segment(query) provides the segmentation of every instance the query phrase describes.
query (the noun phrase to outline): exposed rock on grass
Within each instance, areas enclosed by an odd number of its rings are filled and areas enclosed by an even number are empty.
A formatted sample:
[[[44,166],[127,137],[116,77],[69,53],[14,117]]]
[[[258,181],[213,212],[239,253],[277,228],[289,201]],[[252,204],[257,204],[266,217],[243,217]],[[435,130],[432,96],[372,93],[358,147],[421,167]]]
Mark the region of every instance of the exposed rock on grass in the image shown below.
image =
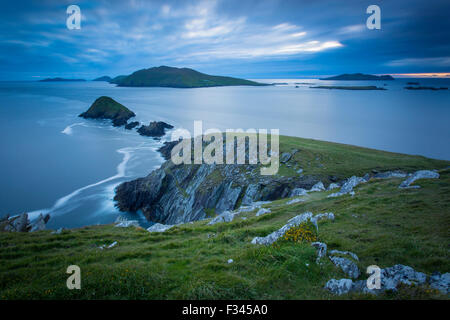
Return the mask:
[[[346,258],[337,257],[333,256],[329,256],[330,260],[338,267],[340,267],[345,274],[351,278],[355,279],[359,277],[360,273],[358,266],[352,261]]]
[[[415,181],[419,179],[438,179],[439,177],[439,173],[433,171],[427,170],[419,170],[410,176],[400,184],[399,188],[420,188],[420,186],[411,186],[411,184]]]
[[[166,232],[164,231],[168,230],[174,226],[175,225],[166,225],[158,223],[155,223],[155,224],[148,228],[147,231],[152,232]]]

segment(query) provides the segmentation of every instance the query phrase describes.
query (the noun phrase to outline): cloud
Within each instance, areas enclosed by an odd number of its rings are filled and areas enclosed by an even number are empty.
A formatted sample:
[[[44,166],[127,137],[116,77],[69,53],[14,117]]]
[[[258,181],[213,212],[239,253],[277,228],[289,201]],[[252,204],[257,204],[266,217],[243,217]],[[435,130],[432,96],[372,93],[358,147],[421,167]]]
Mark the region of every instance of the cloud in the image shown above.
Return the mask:
[[[408,58],[393,60],[386,63],[385,65],[393,67],[414,66],[424,66],[449,67],[450,65],[450,56],[445,56],[447,57],[443,57],[421,58]]]

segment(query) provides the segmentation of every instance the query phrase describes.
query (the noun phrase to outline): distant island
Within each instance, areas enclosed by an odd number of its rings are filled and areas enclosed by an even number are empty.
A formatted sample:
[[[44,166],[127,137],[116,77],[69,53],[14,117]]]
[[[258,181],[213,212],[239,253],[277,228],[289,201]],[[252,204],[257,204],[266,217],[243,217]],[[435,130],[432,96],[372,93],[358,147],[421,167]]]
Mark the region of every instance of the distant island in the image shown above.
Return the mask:
[[[348,90],[386,90],[385,88],[373,86],[312,86],[309,88],[318,89],[329,89]]]
[[[322,78],[319,80],[394,80],[393,76],[388,75],[384,75],[380,76],[365,74],[359,73],[355,73],[353,74],[343,74],[336,76],[326,78]]]
[[[265,86],[269,85],[248,80],[223,76],[216,76],[205,74],[189,68],[179,68],[163,66],[139,70],[127,76],[119,76],[114,78],[109,82],[116,84],[121,87],[161,87],[184,88],[216,87],[217,86]]]
[[[41,82],[83,82],[87,80],[83,79],[68,79],[57,77],[55,78],[48,78],[40,80],[37,81]]]
[[[111,119],[114,126],[119,126],[126,125],[128,120],[136,115],[133,112],[123,105],[111,98],[106,96],[98,97],[87,111],[78,116],[83,118],[100,119]]]
[[[406,86],[405,89],[410,90],[430,90],[434,91],[441,90],[448,90],[448,87],[435,87],[419,86],[421,87]]]
[[[112,78],[108,76],[104,76],[97,78],[91,81],[98,81],[111,82]]]

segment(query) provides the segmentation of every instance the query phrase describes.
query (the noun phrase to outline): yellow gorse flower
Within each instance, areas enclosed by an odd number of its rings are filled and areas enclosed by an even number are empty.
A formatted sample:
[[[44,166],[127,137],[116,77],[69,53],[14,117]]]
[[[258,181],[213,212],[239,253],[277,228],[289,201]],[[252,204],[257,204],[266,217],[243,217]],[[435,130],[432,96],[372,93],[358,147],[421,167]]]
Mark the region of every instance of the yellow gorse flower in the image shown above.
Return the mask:
[[[299,242],[312,242],[317,241],[317,236],[314,230],[310,224],[304,222],[297,226],[292,227],[288,230],[284,234],[282,239],[286,241]]]

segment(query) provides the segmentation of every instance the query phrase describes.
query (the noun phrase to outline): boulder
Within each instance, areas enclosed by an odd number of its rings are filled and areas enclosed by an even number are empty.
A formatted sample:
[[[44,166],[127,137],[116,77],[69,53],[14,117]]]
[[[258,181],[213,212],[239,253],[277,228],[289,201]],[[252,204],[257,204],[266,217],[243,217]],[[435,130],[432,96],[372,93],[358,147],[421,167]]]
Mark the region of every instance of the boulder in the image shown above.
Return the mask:
[[[325,189],[325,188],[322,182],[320,181],[316,183],[309,191],[311,192],[320,191],[324,191]]]
[[[332,183],[328,186],[327,190],[329,191],[340,187],[340,185],[336,183]]]
[[[165,130],[167,129],[171,129],[174,127],[173,126],[161,121],[152,121],[148,126],[142,125],[137,131],[140,135],[152,137],[160,137],[165,135]]]
[[[347,251],[333,250],[329,251],[330,255],[339,255],[337,254],[343,255],[347,255],[351,256],[354,260],[359,261],[359,259],[357,255],[355,253]]]
[[[326,256],[327,250],[327,246],[325,243],[321,242],[314,242],[310,244],[317,249],[317,256],[316,263],[319,263],[319,261],[322,257]]]
[[[441,274],[437,272],[431,275],[429,279],[430,286],[434,289],[438,289],[441,293],[445,294],[449,294],[450,292],[450,273]]]
[[[334,279],[331,279],[326,283],[325,288],[335,295],[340,295],[348,293],[352,289],[353,283],[354,282],[350,279],[342,279],[338,280]]]
[[[267,213],[271,213],[271,209],[267,208],[261,208],[261,210],[260,208],[256,214],[257,217]]]
[[[346,194],[350,194],[353,192],[353,188],[359,184],[361,183],[365,183],[366,181],[365,179],[360,177],[353,176],[347,180],[342,186],[339,192],[331,194],[327,197],[336,197],[341,196]]]
[[[296,196],[300,196],[307,195],[307,190],[302,188],[294,188],[291,192],[289,196],[292,197]]]
[[[125,129],[130,130],[134,128],[140,124],[138,121],[132,121],[134,122],[130,122],[125,125]]]
[[[355,263],[350,260],[346,258],[337,257],[333,256],[329,256],[330,259],[336,266],[341,268],[343,272],[351,278],[355,279],[359,277],[360,273],[358,267]]]
[[[280,157],[280,161],[281,163],[285,163],[289,161],[291,159],[292,155],[291,153],[287,152],[283,153],[282,153]]]
[[[401,171],[389,171],[380,173],[377,172],[374,176],[374,178],[379,179],[399,178],[403,178],[407,176],[407,175],[405,172]]]
[[[37,218],[31,221],[30,226],[31,227],[30,232],[41,231],[46,229],[46,224],[50,218],[50,215],[48,214],[44,215],[40,214]]]

